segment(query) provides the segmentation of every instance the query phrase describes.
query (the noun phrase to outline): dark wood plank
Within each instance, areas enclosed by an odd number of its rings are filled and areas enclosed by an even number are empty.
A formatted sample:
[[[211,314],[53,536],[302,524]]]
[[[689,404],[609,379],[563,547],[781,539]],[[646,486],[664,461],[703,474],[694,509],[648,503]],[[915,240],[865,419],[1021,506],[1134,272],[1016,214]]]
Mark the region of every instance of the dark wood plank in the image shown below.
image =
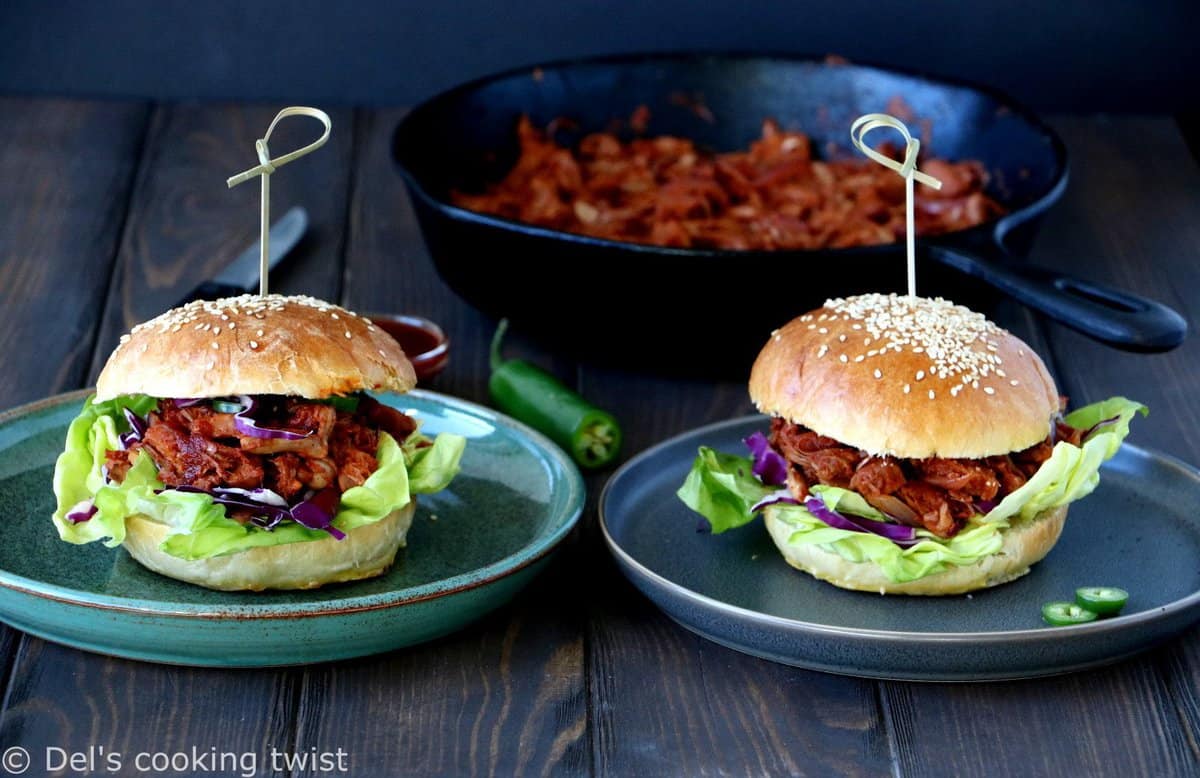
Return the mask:
[[[582,603],[588,589],[567,549],[532,586],[507,607],[468,629],[435,642],[377,657],[307,669],[296,744],[301,749],[339,742],[354,756],[354,766],[365,774],[418,775],[510,775],[581,774],[588,770]],[[356,310],[416,313],[434,318],[445,328],[453,344],[450,365],[430,387],[473,400],[486,399],[486,343],[493,325],[463,303],[439,281],[425,251],[399,176],[392,166],[389,150],[391,133],[402,112],[387,110],[362,115],[348,238],[343,302]],[[529,353],[519,337],[513,350]]]
[[[122,660],[81,651],[25,636],[14,667],[0,730],[5,745],[19,745],[34,755],[30,775],[45,773],[47,747],[92,754],[94,768],[67,771],[70,775],[103,774],[111,766],[106,755],[116,754],[121,768],[107,773],[123,775],[152,774],[150,770],[137,769],[138,754],[208,754],[198,770],[172,774],[286,775],[271,768],[270,749],[288,750],[299,684],[284,681],[293,675],[288,672],[269,672],[204,670]],[[214,763],[223,764],[227,769],[213,770]]]
[[[1184,775],[1194,772],[1196,758],[1188,751],[1187,738],[1169,701],[1169,694],[1153,664],[1138,659],[1112,668],[1050,679],[995,684],[961,685],[884,683],[884,696],[895,731],[902,774],[923,776],[1134,775]]]
[[[138,183],[90,373],[95,378],[121,333],[169,308],[198,283],[213,276],[259,236],[259,186],[251,181],[229,190],[225,178],[257,164],[253,143],[265,132],[279,106],[239,104],[184,104],[159,107],[154,113],[148,139],[148,163]],[[309,211],[310,233],[272,277],[271,290],[283,293],[303,293],[336,298],[340,292],[341,264],[353,138],[353,116],[350,110],[330,111],[334,129],[329,142],[318,151],[278,170],[272,177],[272,219],[299,203]],[[275,156],[309,142],[319,134],[320,125],[312,119],[290,118],[279,125],[270,143]]]
[[[1165,451],[1192,463],[1200,463],[1200,440],[1191,432],[1200,421],[1200,335],[1200,263],[1200,165],[1173,122],[1165,119],[1115,119],[1101,120],[1063,119],[1055,123],[1079,161],[1073,167],[1074,195],[1053,218],[1080,225],[1077,240],[1067,242],[1060,231],[1049,231],[1038,252],[1044,263],[1062,262],[1073,247],[1077,256],[1087,257],[1090,276],[1166,301],[1184,314],[1192,330],[1189,340],[1169,354],[1146,356],[1108,350],[1059,326],[1050,327],[1049,336],[1056,358],[1063,363],[1063,382],[1073,395],[1091,401],[1122,392],[1151,406],[1151,417],[1140,421],[1131,439],[1140,445]],[[1162,671],[1168,689],[1162,704],[1176,708],[1194,765],[1200,758],[1200,630],[1195,630],[1146,658]]]
[[[1194,630],[1172,645],[1114,667],[1058,679],[972,686],[883,684],[882,697],[894,724],[902,772],[921,775],[979,776],[1045,774],[1143,775],[1185,774],[1194,770],[1200,753],[1197,749],[1198,632]],[[1163,299],[1182,309],[1193,323],[1200,312],[1200,272],[1189,258],[1200,252],[1200,175],[1170,120],[1092,119],[1058,121],[1073,159],[1072,184],[1063,201],[1048,215],[1031,258],[1036,262]],[[1077,405],[1121,393],[1146,401],[1153,409],[1150,419],[1138,421],[1132,440],[1200,461],[1198,442],[1178,430],[1193,429],[1200,418],[1200,402],[1194,392],[1200,369],[1200,348],[1195,338],[1169,355],[1147,356],[1112,351],[1052,323],[1030,330],[1028,320],[1005,321],[1046,355],[1062,389]]]
[[[96,323],[113,265],[149,109],[140,103],[5,98],[0,99],[0,171],[0,305],[4,326],[0,328],[0,352],[9,368],[0,372],[0,407],[8,407],[81,385],[90,359]]]
[[[604,549],[592,510],[585,530],[591,587],[588,632],[593,747],[596,772],[603,775],[795,775],[802,774],[877,775],[891,771],[891,753],[873,682],[795,669],[750,657],[701,639],[670,621],[622,578]],[[651,377],[585,366],[579,383],[589,399],[613,411],[623,421],[627,436],[627,456],[684,430],[753,412],[744,383],[691,381]]]
[[[162,666],[105,658],[25,637],[14,668],[0,735],[39,754],[47,745],[76,749],[99,743],[126,753],[210,749],[255,755],[260,773],[272,773],[266,749],[291,747],[302,674],[295,670],[229,671]],[[183,293],[221,267],[257,235],[258,189],[252,184],[228,191],[224,178],[254,164],[253,142],[264,132],[277,108],[264,106],[183,105],[157,108],[153,117],[119,252],[116,279],[110,290],[103,325],[92,359],[93,376],[103,363],[120,332],[172,305]],[[350,185],[350,161],[355,126],[350,111],[334,112],[335,131],[324,149],[274,174],[275,213],[280,214],[294,202],[308,207],[314,231],[272,287],[335,298],[340,286],[343,224]],[[316,132],[282,124],[276,151],[292,149]]]
[[[6,369],[0,372],[0,407],[7,407],[82,385],[90,357],[96,323],[111,272],[150,109],[143,103],[5,98],[0,98],[0,171],[0,349]],[[0,654],[4,683],[22,676],[17,652],[23,634],[0,626]],[[11,717],[0,723],[0,735],[6,743],[22,744],[26,741],[10,727]]]
[[[1172,122],[1165,119],[1064,119],[1057,122],[1073,156],[1072,184],[1063,202],[1049,213],[1033,258],[1046,266],[1073,269],[1083,275],[1162,300],[1185,314],[1192,334],[1180,348],[1166,354],[1142,355],[1109,349],[1058,325],[1050,325],[1049,336],[1056,361],[1062,366],[1064,384],[1078,402],[1089,402],[1119,393],[1142,400],[1151,406],[1151,416],[1139,422],[1130,441],[1160,449],[1193,462],[1200,462],[1200,437],[1179,432],[1200,428],[1200,397],[1194,389],[1200,382],[1200,245],[1200,170]]]

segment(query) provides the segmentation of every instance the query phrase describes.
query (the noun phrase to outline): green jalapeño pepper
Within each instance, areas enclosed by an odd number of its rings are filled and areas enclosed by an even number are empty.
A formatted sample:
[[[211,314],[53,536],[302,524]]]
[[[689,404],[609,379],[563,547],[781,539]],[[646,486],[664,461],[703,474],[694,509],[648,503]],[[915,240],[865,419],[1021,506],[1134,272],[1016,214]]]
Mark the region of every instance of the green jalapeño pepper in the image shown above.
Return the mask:
[[[1066,626],[1086,623],[1097,620],[1097,614],[1072,602],[1050,602],[1042,606],[1042,612],[1043,620],[1052,626]]]
[[[1075,595],[1076,604],[1102,616],[1114,615],[1120,611],[1129,599],[1128,591],[1115,587],[1097,586],[1095,587],[1083,587],[1076,590]]]
[[[581,467],[589,469],[600,468],[614,461],[619,454],[622,438],[620,426],[612,415],[594,406],[544,370],[521,360],[502,360],[501,344],[508,325],[507,320],[501,320],[491,344],[489,390],[493,402],[499,409],[545,434],[571,455]]]

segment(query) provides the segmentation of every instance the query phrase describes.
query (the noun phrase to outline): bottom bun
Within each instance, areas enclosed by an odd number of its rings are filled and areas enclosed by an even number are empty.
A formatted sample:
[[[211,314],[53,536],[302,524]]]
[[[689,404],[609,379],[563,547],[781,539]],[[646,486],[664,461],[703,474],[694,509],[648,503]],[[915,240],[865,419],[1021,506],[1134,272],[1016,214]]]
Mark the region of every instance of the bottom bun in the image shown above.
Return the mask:
[[[764,511],[765,522],[773,540],[790,565],[841,588],[879,593],[934,596],[959,594],[1009,582],[1029,572],[1031,566],[1044,558],[1059,539],[1067,514],[1066,506],[1042,512],[1030,520],[1019,520],[1002,533],[1004,540],[1001,550],[968,566],[950,566],[947,570],[905,583],[898,583],[889,579],[878,565],[871,562],[854,563],[817,545],[790,546],[786,540],[795,531],[775,516],[774,505]]]
[[[169,532],[167,526],[140,515],[129,516],[126,523],[126,535],[123,545],[133,558],[147,568],[166,576],[213,589],[225,590],[312,589],[330,583],[358,580],[383,574],[392,563],[399,548],[403,545],[415,511],[415,500],[375,523],[351,530],[342,541],[331,537],[319,540],[253,548],[237,553],[197,560],[184,560],[166,553],[159,547]]]

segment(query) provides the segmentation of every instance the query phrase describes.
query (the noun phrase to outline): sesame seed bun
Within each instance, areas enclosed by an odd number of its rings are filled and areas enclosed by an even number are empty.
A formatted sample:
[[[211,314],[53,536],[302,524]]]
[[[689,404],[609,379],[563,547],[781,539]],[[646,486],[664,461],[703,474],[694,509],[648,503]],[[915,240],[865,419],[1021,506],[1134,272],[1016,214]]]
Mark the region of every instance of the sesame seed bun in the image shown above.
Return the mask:
[[[911,458],[979,458],[1023,450],[1045,439],[1059,407],[1059,394],[1043,362],[1023,341],[970,310],[943,300],[892,295],[872,294],[829,301],[821,308],[800,317],[773,333],[753,365],[749,385],[750,395],[758,409],[872,454]]]
[[[278,394],[315,399],[367,390],[406,392],[416,384],[414,369],[397,342],[370,321],[331,303],[304,296],[246,295],[213,301],[195,301],[134,327],[115,349],[97,380],[97,402],[128,394],[145,394],[162,398],[198,398],[248,394]]]
[[[1028,520],[1018,520],[1003,533],[1003,545],[999,551],[970,565],[950,567],[946,570],[910,582],[898,583],[891,581],[877,564],[868,561],[852,562],[817,545],[792,546],[787,542],[794,529],[777,518],[775,505],[764,509],[764,520],[774,542],[790,565],[841,588],[878,593],[935,596],[960,594],[1009,582],[1028,573],[1032,565],[1043,559],[1057,542],[1066,519],[1067,505],[1046,511]]]
[[[253,548],[238,553],[191,561],[172,556],[160,548],[171,528],[141,515],[128,516],[123,546],[140,564],[160,574],[209,588],[223,590],[312,589],[330,583],[353,581],[380,575],[390,567],[400,547],[405,545],[406,534],[412,522],[415,509],[415,500],[377,522],[354,529],[339,541],[331,537],[319,540]]]

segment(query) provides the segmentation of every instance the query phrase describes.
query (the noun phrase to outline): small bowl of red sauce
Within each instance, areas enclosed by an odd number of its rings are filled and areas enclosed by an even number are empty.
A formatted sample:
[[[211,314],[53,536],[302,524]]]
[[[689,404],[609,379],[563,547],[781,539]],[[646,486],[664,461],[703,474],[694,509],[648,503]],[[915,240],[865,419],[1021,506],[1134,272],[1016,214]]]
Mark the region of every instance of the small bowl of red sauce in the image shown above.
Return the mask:
[[[380,313],[365,314],[371,322],[389,334],[397,341],[412,364],[418,381],[423,383],[434,377],[444,369],[449,360],[449,340],[441,328],[431,320],[416,316]]]

